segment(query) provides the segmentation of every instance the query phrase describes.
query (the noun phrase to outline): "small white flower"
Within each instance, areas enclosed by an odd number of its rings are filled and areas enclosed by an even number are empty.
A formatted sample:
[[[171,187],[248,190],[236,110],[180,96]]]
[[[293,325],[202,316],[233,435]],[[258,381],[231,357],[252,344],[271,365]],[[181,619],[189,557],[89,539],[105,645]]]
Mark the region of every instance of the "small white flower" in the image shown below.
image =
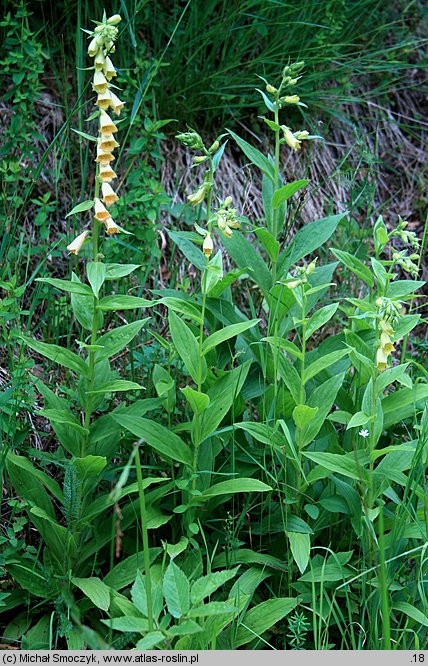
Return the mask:
[[[359,435],[365,439],[366,438],[369,436],[369,431],[367,429],[363,429],[359,431]]]

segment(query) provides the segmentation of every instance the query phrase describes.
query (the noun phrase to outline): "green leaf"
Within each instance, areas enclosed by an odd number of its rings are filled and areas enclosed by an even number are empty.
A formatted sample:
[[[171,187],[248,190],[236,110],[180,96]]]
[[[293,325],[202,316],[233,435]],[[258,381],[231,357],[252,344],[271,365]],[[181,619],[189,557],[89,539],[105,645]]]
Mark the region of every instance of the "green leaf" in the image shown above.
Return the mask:
[[[230,602],[218,601],[213,601],[191,609],[188,613],[188,617],[205,617],[227,613],[231,613],[234,615],[238,609]]]
[[[146,388],[132,381],[124,380],[114,380],[98,386],[95,390],[87,391],[87,395],[116,392],[120,392],[132,390],[142,390]]]
[[[289,540],[292,554],[295,562],[299,569],[301,574],[303,574],[307,567],[310,555],[310,535],[302,533],[288,531],[287,536]]]
[[[105,279],[106,271],[105,265],[101,262],[88,262],[86,269],[89,283],[91,284],[92,290],[95,297],[98,298],[99,291],[103,284]]]
[[[269,98],[264,91],[260,90],[261,89],[256,89],[256,91],[260,93],[268,110],[269,110],[273,113],[274,113],[276,109],[274,104]],[[275,131],[279,131],[280,127],[280,126],[275,123],[272,124],[276,126]],[[266,118],[263,119],[267,122]]]
[[[71,582],[77,587],[89,598],[96,607],[104,611],[108,611],[110,604],[110,588],[97,577],[84,578],[72,577]]]
[[[108,280],[119,279],[123,277],[127,276],[139,268],[141,268],[141,265],[129,264],[122,264],[110,263],[105,265],[105,279]]]
[[[418,410],[422,410],[427,403],[428,395],[428,384],[424,383],[420,383],[415,385],[412,389],[406,388],[395,391],[382,399],[382,407],[384,415],[384,428],[388,429],[392,426],[410,417],[413,417]]]
[[[291,598],[277,598],[275,599],[270,599],[259,604],[247,612],[237,630],[235,640],[233,644],[234,649],[238,648],[260,636],[266,631],[272,627],[295,608],[299,600]]]
[[[218,380],[207,392],[210,399],[210,405],[209,409],[205,410],[201,418],[201,423],[200,442],[202,442],[209,436],[213,434],[225,416],[236,399],[248,374],[250,366],[252,361],[250,360],[238,366]]]
[[[275,180],[275,172],[273,164],[258,150],[237,135],[232,130],[227,130],[239,146],[248,159],[264,173],[274,182]]]
[[[125,616],[106,619],[102,619],[101,622],[110,628],[110,626],[113,630],[122,632],[143,633],[147,633],[148,629],[148,621],[147,619],[135,616],[125,615]]]
[[[161,643],[167,639],[162,632],[158,631],[152,631],[154,632],[147,633],[145,637],[139,640],[136,645],[136,650],[150,650]]]
[[[389,283],[386,294],[385,294],[388,298],[395,299],[400,299],[411,295],[422,287],[426,284],[424,281],[410,280],[397,280]]]
[[[371,416],[364,413],[364,412],[360,411],[356,413],[355,413],[349,421],[347,425],[347,430],[351,428],[358,427],[365,425],[371,420]]]
[[[201,323],[201,312],[200,308],[193,303],[186,300],[173,297],[163,297],[158,300],[155,304],[163,304],[174,311],[183,314],[187,317],[193,318],[196,322]]]
[[[175,618],[179,618],[187,614],[190,608],[190,587],[188,579],[182,570],[171,560],[165,573],[163,580],[163,592],[169,613]]]
[[[220,249],[210,260],[208,265],[205,270],[206,272],[206,278],[204,273],[202,280],[202,285],[203,293],[209,293],[217,284],[223,276],[222,254]]]
[[[87,364],[78,356],[69,350],[54,344],[50,344],[35,340],[31,338],[21,335],[21,339],[25,342],[25,344],[35,351],[48,359],[76,372],[78,374],[88,376],[89,369]]]
[[[140,331],[149,318],[145,318],[114,329],[106,333],[96,340],[96,344],[104,347],[102,350],[98,351],[96,357],[97,361],[103,359],[107,359],[116,354],[129,344]]]
[[[233,260],[241,269],[245,269],[253,281],[267,294],[272,286],[272,276],[266,263],[250,241],[241,233],[234,233],[231,238],[222,237],[222,241],[228,253]]]
[[[188,260],[192,264],[201,271],[204,271],[207,263],[206,258],[201,250],[187,237],[181,235],[180,232],[174,232],[168,231],[169,237],[177,244],[181,251]]]
[[[94,305],[94,300],[92,290],[87,285],[83,285],[77,275],[73,271],[72,276],[72,281],[79,284],[87,290],[85,295],[78,293],[71,293],[71,303],[74,315],[80,325],[87,330],[92,331],[92,326],[93,318],[95,310]],[[102,312],[98,313],[98,317],[102,320]]]
[[[89,200],[82,202],[75,206],[66,216],[66,218],[72,215],[89,210],[94,207],[94,201],[92,200]]]
[[[71,461],[76,470],[79,480],[83,483],[91,479],[96,479],[101,475],[107,464],[106,458],[102,456],[87,455],[82,458],[75,458]]]
[[[146,584],[146,576],[142,575],[140,571],[138,571],[135,581],[131,589],[131,597],[135,606],[143,615],[148,616]],[[152,594],[152,610],[155,617],[158,617],[162,610],[163,604],[163,597],[161,584],[153,585],[153,579],[151,588]]]
[[[276,262],[279,254],[280,244],[268,230],[263,227],[254,229],[254,232],[261,241],[268,254],[271,261]]]
[[[339,305],[338,303],[333,303],[321,308],[314,313],[310,318],[307,324],[306,329],[306,339],[309,339],[312,334],[326,323],[333,317],[336,312]]]
[[[330,216],[305,225],[298,231],[289,247],[280,256],[278,268],[278,278],[281,278],[289,269],[292,265],[315,250],[326,242],[334,232],[339,222],[344,218],[347,212],[338,215]]]
[[[406,602],[402,601],[398,601],[392,604],[392,610],[398,611],[402,612],[409,617],[419,624],[428,627],[428,618],[426,614],[422,612],[414,606]]]
[[[180,437],[163,426],[153,421],[141,417],[124,415],[112,413],[112,418],[124,428],[128,430],[137,437],[146,441],[150,446],[163,455],[188,465],[192,465],[192,455],[189,448]]]
[[[200,415],[208,407],[209,403],[209,396],[204,393],[199,392],[188,386],[183,389],[181,389],[194,413]]]
[[[333,248],[331,250],[335,257],[351,271],[359,277],[372,289],[374,285],[374,279],[371,270],[355,256],[345,251]]]
[[[240,567],[236,567],[235,569],[222,571],[208,574],[200,578],[193,583],[191,589],[191,601],[192,605],[200,604],[204,599],[212,594],[229,581],[235,577]]]
[[[292,414],[296,427],[300,429],[300,430],[304,430],[315,417],[318,411],[318,407],[311,407],[307,405],[298,404],[294,409]]]
[[[254,319],[249,321],[229,325],[220,330],[215,332],[203,341],[202,352],[204,356],[207,353],[212,349],[216,347],[224,341],[236,336],[253,327],[261,320],[257,319]]]
[[[53,423],[65,424],[77,432],[81,434],[86,435],[90,432],[88,429],[83,427],[76,417],[65,409],[64,410],[54,409],[43,409],[38,412],[39,415],[43,416]]]
[[[325,452],[304,452],[303,455],[317,464],[332,472],[338,473],[350,478],[357,480],[361,480],[365,481],[367,479],[367,475],[362,465],[357,462],[352,453],[350,456]]]
[[[274,209],[277,209],[283,202],[287,200],[292,196],[299,190],[306,186],[310,181],[306,179],[302,179],[288,184],[275,191],[272,200],[272,205]]]
[[[51,285],[61,290],[74,294],[78,294],[92,297],[93,295],[91,288],[87,285],[82,283],[79,281],[73,281],[51,278],[36,278],[36,281],[46,283]]]
[[[117,296],[108,296],[101,299],[97,305],[97,309],[105,311],[111,311],[135,309],[143,307],[151,307],[155,303],[146,299],[134,296],[122,295]]]
[[[188,372],[196,384],[199,384],[199,379],[202,383],[205,379],[207,371],[207,365],[204,358],[201,359],[201,377],[199,377],[199,343],[195,336],[186,323],[170,309],[168,318],[171,335],[174,345],[179,355],[183,361]]]
[[[312,407],[318,407],[318,411],[315,416],[306,428],[303,439],[303,445],[305,446],[311,442],[316,436],[324,423],[336,398],[337,394],[343,383],[344,375],[343,373],[334,376],[316,388],[311,394],[306,403]]]
[[[305,369],[304,376],[304,384],[320,372],[335,363],[349,353],[349,349],[344,349],[325,354],[319,358],[311,364]]]
[[[238,478],[236,479],[231,479],[215,484],[203,491],[202,496],[198,496],[198,500],[209,499],[209,498],[227,494],[233,494],[243,492],[267,492],[273,490],[270,486],[257,479],[247,478]]]
[[[80,136],[88,140],[96,143],[97,142],[97,138],[93,136],[79,130],[77,130],[73,128],[70,129]]]

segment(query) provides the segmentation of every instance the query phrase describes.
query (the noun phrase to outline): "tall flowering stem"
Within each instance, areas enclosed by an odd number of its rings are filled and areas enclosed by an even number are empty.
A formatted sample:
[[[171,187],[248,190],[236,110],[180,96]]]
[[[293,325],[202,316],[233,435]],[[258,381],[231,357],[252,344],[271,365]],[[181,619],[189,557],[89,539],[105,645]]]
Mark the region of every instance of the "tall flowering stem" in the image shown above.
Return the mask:
[[[113,91],[113,79],[118,75],[110,56],[115,52],[115,42],[118,36],[118,25],[122,18],[117,14],[107,18],[104,12],[103,22],[97,22],[95,29],[89,33],[91,40],[88,49],[88,54],[93,60],[93,91],[98,95],[94,103],[99,110],[95,160],[96,166],[95,191],[92,207],[94,213],[92,234],[93,252],[93,266],[88,265],[88,277],[89,269],[103,281],[106,272],[102,263],[103,256],[99,251],[99,238],[103,225],[108,236],[123,231],[114,220],[109,209],[119,198],[110,184],[117,176],[111,164],[115,160],[114,151],[119,145],[115,138],[118,129],[108,112],[119,116],[124,104]],[[94,295],[94,304],[89,354],[88,394],[84,413],[84,428],[89,429],[93,408],[92,390],[94,389],[96,344],[99,319],[96,307],[98,298]],[[84,243],[89,232],[85,230],[67,248],[72,254],[78,254]],[[80,453],[85,456],[85,449]]]

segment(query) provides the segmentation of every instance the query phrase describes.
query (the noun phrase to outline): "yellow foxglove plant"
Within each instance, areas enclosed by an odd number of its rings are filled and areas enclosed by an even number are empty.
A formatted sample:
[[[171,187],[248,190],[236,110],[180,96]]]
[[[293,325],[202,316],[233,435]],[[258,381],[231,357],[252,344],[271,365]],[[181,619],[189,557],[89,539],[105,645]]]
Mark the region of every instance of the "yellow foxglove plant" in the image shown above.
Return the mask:
[[[71,280],[41,278],[42,281],[71,294],[71,303],[77,324],[82,328],[81,340],[75,342],[79,352],[24,336],[22,341],[37,353],[62,366],[69,384],[65,393],[70,399],[58,396],[38,379],[37,385],[45,400],[45,409],[39,413],[49,420],[65,455],[64,493],[56,482],[47,485],[59,503],[64,502],[63,513],[66,517],[67,525],[58,524],[53,503],[43,488],[35,493],[28,462],[25,473],[21,471],[22,463],[10,452],[7,464],[12,483],[17,483],[23,498],[33,507],[30,519],[40,534],[49,553],[43,558],[51,566],[46,576],[52,582],[44,597],[59,599],[67,587],[70,600],[82,576],[91,576],[92,568],[88,538],[106,529],[110,533],[111,520],[104,515],[112,510],[112,519],[116,520],[118,499],[108,492],[91,505],[106,467],[117,453],[123,427],[115,418],[117,409],[125,414],[124,405],[111,405],[111,397],[118,392],[132,391],[139,392],[144,388],[136,382],[117,378],[117,372],[110,367],[110,359],[127,347],[140,332],[147,319],[136,319],[103,333],[103,312],[132,311],[151,304],[144,299],[132,296],[104,295],[106,283],[131,274],[138,266],[134,264],[108,264],[99,246],[100,234],[103,227],[107,238],[123,231],[115,221],[112,207],[119,198],[111,184],[117,176],[111,166],[118,143],[116,138],[118,127],[110,115],[119,116],[124,104],[113,91],[113,80],[117,73],[112,61],[118,34],[119,14],[108,18],[106,14],[90,34],[89,54],[93,62],[93,86],[96,112],[89,118],[98,120],[98,136],[93,137],[95,182],[93,197],[77,205],[68,215],[78,215],[86,211],[92,211],[92,228],[81,231],[67,247],[72,255],[84,255],[86,282],[73,273]],[[149,573],[149,550],[138,446],[130,459],[135,458],[142,524],[141,524],[146,572]],[[147,599],[149,611],[149,626],[153,627],[150,594],[150,578],[147,582]],[[86,241],[92,236],[92,255],[88,261]],[[73,619],[80,623],[78,611],[73,612]],[[38,479],[44,472],[33,470]]]

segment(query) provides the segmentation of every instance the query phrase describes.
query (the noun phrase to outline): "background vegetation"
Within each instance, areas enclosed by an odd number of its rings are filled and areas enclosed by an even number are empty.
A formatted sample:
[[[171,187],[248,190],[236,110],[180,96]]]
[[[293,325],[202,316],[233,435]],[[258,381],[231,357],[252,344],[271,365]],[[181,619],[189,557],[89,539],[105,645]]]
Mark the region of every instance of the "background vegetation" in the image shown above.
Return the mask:
[[[423,3],[330,0],[293,2],[246,1],[126,2],[104,8],[123,16],[114,59],[127,112],[120,116],[116,221],[134,235],[115,235],[103,240],[103,263],[134,265],[130,272],[111,269],[102,296],[134,295],[145,310],[105,309],[96,333],[132,326],[104,364],[104,382],[135,382],[128,394],[110,392],[92,400],[89,446],[82,448],[80,410],[88,411],[87,387],[77,369],[39,345],[42,341],[86,356],[76,341],[89,344],[91,325],[82,313],[93,298],[89,248],[70,258],[65,248],[91,219],[89,210],[67,216],[74,206],[93,196],[95,177],[93,144],[83,135],[94,131],[90,62],[84,28],[92,30],[104,11],[103,4],[77,2],[9,2],[0,23],[0,177],[0,328],[0,420],[3,493],[0,542],[2,643],[23,648],[136,647],[227,649],[423,649],[426,645],[428,624],[426,467],[427,463],[427,345],[423,295],[426,272],[426,29]],[[189,127],[198,130],[208,148],[223,133],[224,152],[215,161],[213,211],[230,195],[242,229],[229,238],[217,233],[209,272],[194,223],[209,229],[207,202],[193,208],[186,198],[200,186],[207,163],[193,169],[195,151],[174,137]],[[323,138],[304,142],[298,153],[283,145],[275,162],[278,132],[259,117],[273,112],[256,89],[279,84],[284,65],[303,60],[307,63],[296,90],[306,106],[287,106],[280,121]],[[395,349],[383,374],[375,367],[383,320],[393,321]],[[72,279],[83,286],[59,290],[55,279]],[[296,181],[301,185],[285,192],[274,206],[274,192]],[[404,261],[413,253],[417,273]],[[400,233],[399,216],[409,223]]]

